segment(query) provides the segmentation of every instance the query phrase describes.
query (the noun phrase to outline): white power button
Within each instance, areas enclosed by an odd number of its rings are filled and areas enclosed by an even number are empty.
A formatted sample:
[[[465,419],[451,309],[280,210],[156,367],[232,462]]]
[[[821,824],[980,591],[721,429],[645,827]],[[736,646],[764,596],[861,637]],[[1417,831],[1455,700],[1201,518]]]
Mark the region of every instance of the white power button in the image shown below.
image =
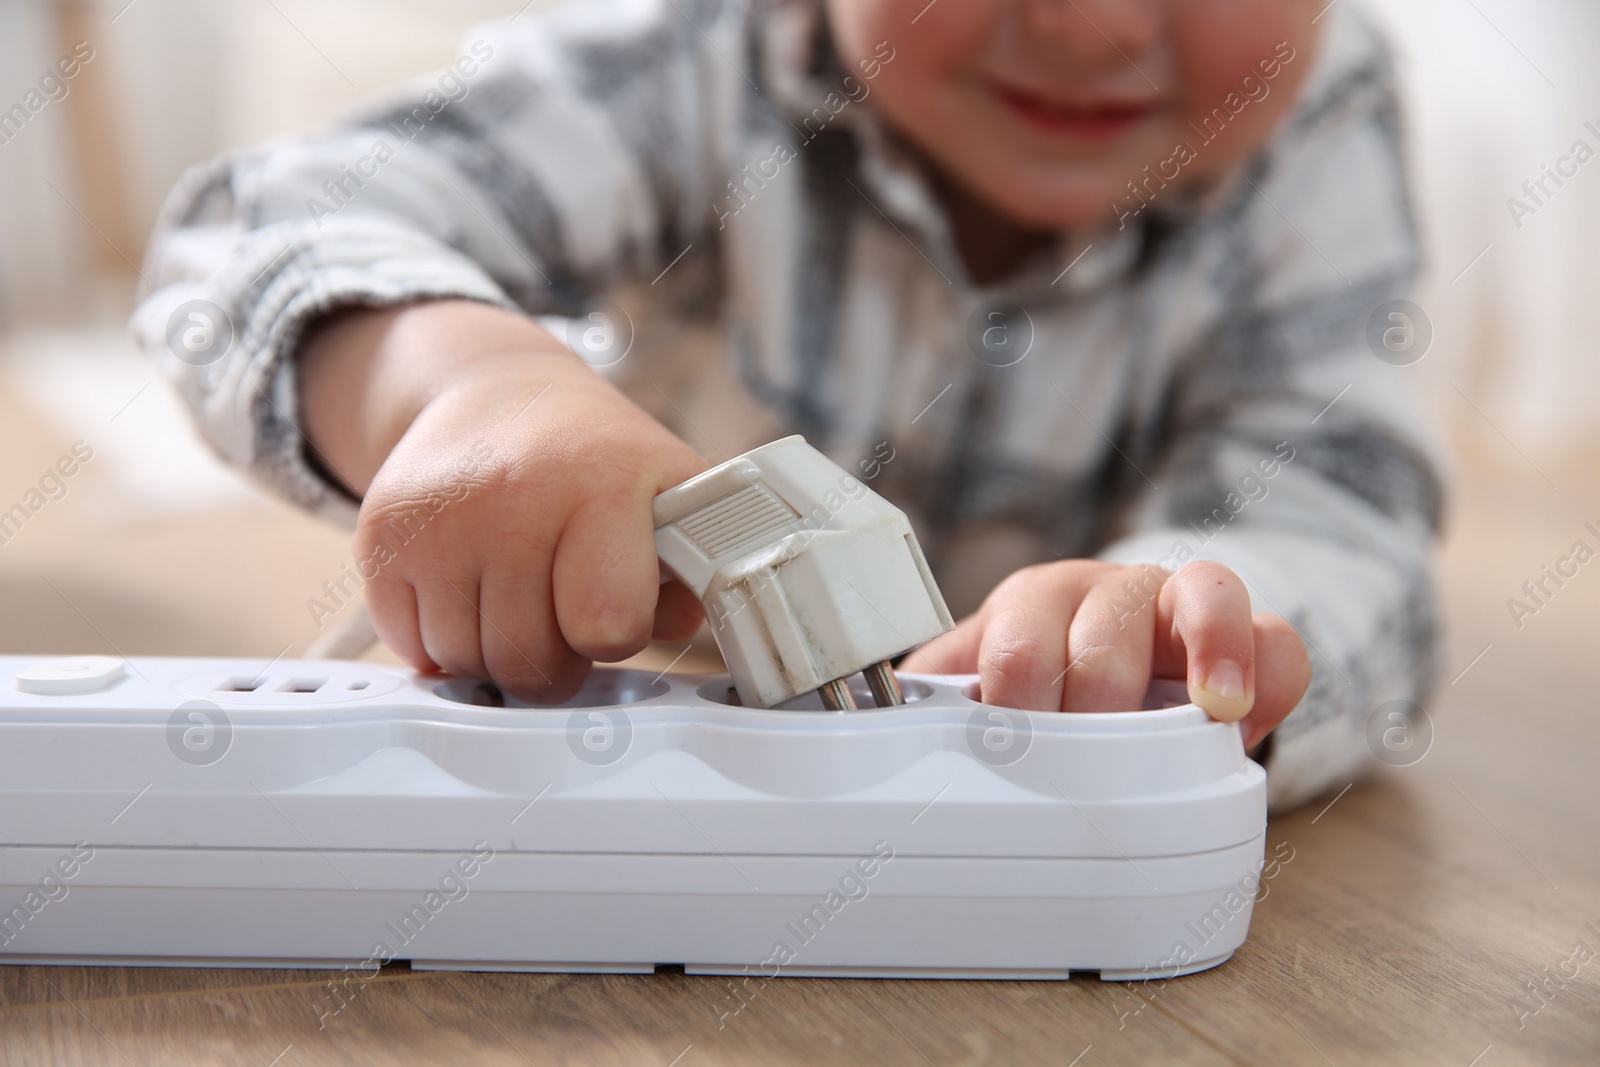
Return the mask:
[[[97,692],[107,688],[123,678],[126,672],[125,661],[116,657],[91,655],[48,660],[33,665],[18,673],[15,683],[18,690],[35,695],[73,695]]]

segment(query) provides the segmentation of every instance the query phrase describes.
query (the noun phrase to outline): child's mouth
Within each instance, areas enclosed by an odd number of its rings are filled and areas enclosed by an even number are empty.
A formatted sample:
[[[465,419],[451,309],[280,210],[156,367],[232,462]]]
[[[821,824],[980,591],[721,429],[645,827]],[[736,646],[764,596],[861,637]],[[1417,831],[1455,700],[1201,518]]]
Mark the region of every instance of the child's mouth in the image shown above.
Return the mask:
[[[1154,114],[1157,109],[1153,103],[1102,102],[1087,104],[1065,104],[1049,100],[1027,91],[996,84],[996,94],[1011,111],[1029,124],[1048,133],[1086,140],[1101,141],[1115,139]]]

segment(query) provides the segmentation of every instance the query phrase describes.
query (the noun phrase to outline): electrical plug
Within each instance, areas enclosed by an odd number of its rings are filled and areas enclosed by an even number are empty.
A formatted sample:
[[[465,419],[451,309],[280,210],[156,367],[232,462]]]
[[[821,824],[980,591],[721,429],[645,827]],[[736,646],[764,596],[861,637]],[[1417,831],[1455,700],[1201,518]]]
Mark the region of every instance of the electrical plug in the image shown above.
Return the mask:
[[[816,689],[830,711],[856,708],[847,678],[863,672],[878,706],[905,703],[890,660],[953,628],[953,621],[905,514],[796,435],[751,450],[656,496],[653,507],[656,548],[666,576],[683,581],[700,600],[744,706],[767,708]]]

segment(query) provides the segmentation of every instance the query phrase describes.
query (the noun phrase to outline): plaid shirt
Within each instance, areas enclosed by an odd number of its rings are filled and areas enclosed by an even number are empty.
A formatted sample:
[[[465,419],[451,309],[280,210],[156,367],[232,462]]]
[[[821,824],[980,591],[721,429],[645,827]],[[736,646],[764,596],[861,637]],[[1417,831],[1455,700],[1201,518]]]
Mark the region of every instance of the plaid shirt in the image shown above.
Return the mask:
[[[1344,6],[1329,13],[1315,66],[1289,119],[1253,158],[1199,192],[1165,180],[1182,155],[1134,178],[1101,227],[1067,234],[1002,283],[981,287],[969,277],[930,185],[869,105],[873,79],[897,52],[885,41],[866,65],[846,71],[830,48],[818,0],[585,0],[471,35],[456,66],[319,135],[231,156],[190,172],[168,202],[153,245],[135,330],[189,401],[214,446],[301,504],[349,522],[355,506],[308,461],[300,433],[293,352],[305,325],[334,307],[465,296],[542,317],[645,407],[715,461],[787,432],[800,432],[909,513],[954,611],[970,610],[1002,575],[1031,562],[1083,556],[1175,566],[1195,557],[1222,561],[1247,580],[1257,609],[1282,613],[1303,633],[1315,671],[1308,696],[1275,735],[1268,766],[1271,802],[1281,808],[1353,779],[1370,759],[1367,720],[1388,700],[1423,700],[1435,669],[1437,621],[1429,562],[1442,491],[1403,368],[1376,359],[1366,340],[1375,309],[1409,293],[1419,259],[1401,159],[1393,70],[1381,41]],[[234,327],[226,352],[213,361],[177,358],[172,323],[194,298],[221,305]],[[1243,96],[1218,109],[1186,148],[1198,155]]]

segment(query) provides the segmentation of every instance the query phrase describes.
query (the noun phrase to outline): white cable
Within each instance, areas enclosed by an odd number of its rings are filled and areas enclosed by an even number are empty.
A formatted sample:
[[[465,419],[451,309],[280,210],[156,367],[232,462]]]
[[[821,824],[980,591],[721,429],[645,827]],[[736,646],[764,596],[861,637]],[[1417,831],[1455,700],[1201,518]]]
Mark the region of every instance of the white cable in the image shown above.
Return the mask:
[[[359,658],[377,642],[377,636],[365,603],[357,602],[346,616],[308,646],[304,655],[305,659],[327,659],[350,660]]]

